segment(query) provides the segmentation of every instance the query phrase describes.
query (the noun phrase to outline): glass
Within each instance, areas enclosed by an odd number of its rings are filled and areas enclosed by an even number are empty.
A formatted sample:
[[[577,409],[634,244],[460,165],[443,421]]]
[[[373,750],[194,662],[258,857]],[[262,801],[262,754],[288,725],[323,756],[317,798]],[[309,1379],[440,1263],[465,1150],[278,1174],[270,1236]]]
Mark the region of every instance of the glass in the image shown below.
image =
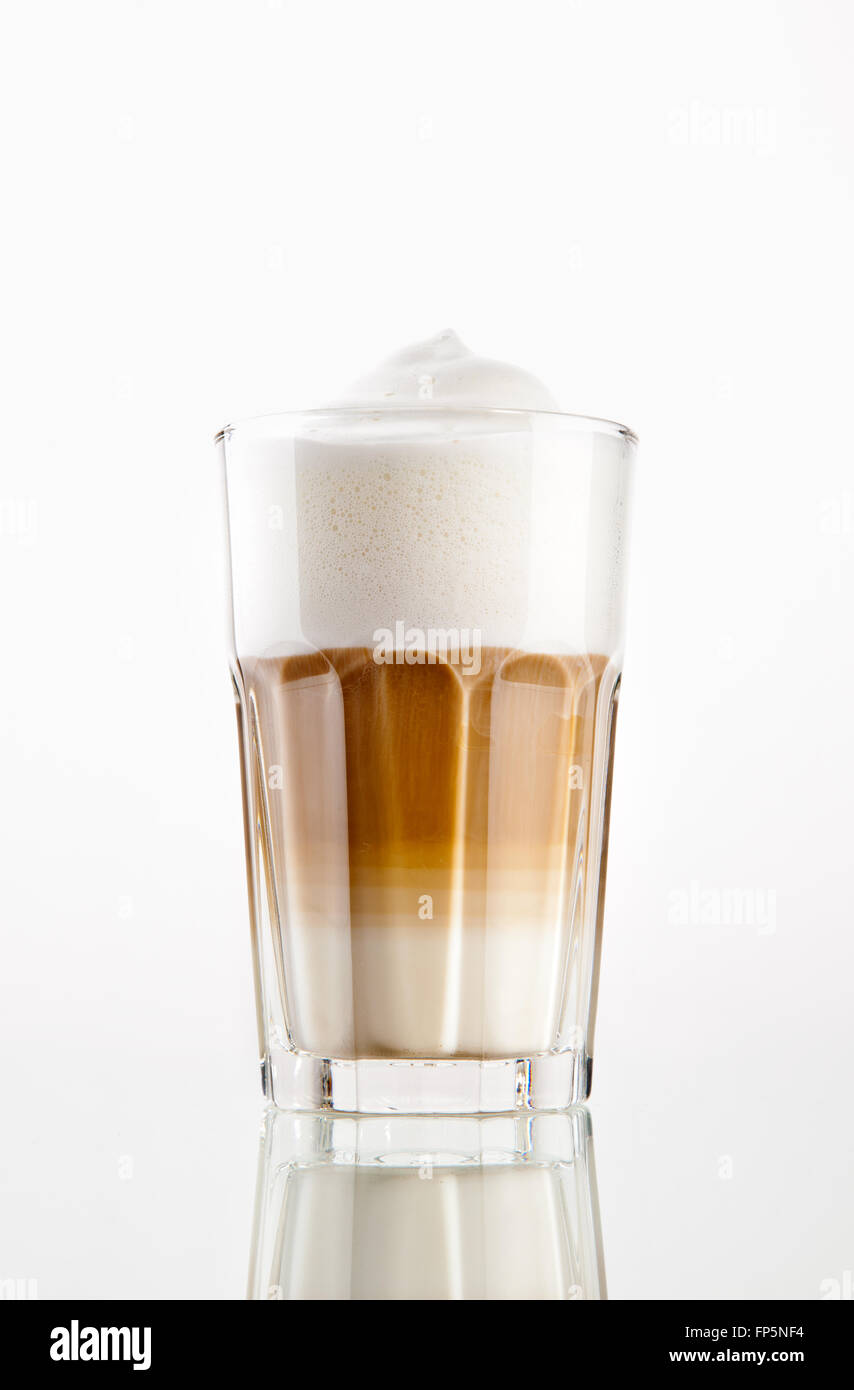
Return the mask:
[[[603,905],[614,731],[622,657],[628,488],[636,438],[622,426],[557,413],[422,407],[375,410],[340,409],[270,417],[227,428],[218,438],[225,471],[232,596],[232,667],[240,736],[249,894],[263,1081],[267,1097],[283,1108],[462,1113],[555,1108],[585,1099],[589,1092]]]
[[[581,1108],[562,1113],[484,1117],[351,1117],[269,1111],[260,1154],[248,1297],[253,1300],[599,1300],[607,1298],[589,1115]]]

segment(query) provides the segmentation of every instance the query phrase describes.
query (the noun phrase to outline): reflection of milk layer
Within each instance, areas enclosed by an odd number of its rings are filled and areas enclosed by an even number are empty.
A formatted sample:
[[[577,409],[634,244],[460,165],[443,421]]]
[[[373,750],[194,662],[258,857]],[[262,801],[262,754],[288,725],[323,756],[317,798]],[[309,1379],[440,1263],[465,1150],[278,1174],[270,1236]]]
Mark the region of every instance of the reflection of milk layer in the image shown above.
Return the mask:
[[[277,1280],[289,1299],[421,1299],[565,1299],[575,1282],[562,1227],[561,1175],[546,1168],[456,1168],[438,1170],[359,1168],[330,1167],[294,1171],[290,1182],[288,1221]]]
[[[551,1116],[532,1115],[519,1127],[513,1121],[431,1120],[413,1123],[402,1118],[327,1123],[280,1114],[269,1118],[260,1174],[254,1268],[250,1283],[250,1297],[295,1300],[479,1299],[574,1300],[606,1297],[588,1117],[582,1112]]]

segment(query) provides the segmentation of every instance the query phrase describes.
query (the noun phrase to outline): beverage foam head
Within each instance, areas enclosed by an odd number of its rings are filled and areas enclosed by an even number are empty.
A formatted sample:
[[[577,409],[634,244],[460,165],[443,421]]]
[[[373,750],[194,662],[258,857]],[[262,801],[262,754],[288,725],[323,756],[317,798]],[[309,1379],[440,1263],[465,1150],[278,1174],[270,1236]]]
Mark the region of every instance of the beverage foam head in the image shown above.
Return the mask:
[[[473,355],[450,329],[400,351],[354,383],[298,441],[296,467],[302,628],[307,641],[318,646],[369,643],[378,629],[450,627],[481,632],[485,643],[512,645],[520,639],[528,609],[531,485],[530,411],[557,411],[555,399],[535,377],[513,366]]]
[[[407,347],[387,358],[370,372],[358,378],[334,404],[381,407],[437,405],[551,411],[560,410],[557,402],[543,384],[529,373],[510,364],[477,356],[468,349],[453,330],[444,330],[435,336]]]

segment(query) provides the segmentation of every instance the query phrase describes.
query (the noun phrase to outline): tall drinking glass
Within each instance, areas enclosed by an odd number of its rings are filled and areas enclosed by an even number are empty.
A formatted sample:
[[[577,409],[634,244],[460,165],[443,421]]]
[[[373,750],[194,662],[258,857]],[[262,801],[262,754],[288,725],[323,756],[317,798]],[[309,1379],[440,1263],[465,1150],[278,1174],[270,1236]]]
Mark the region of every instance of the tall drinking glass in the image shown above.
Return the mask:
[[[373,410],[346,408],[276,416],[227,427],[217,439],[225,472],[232,596],[232,666],[241,752],[247,864],[262,1072],[266,1094],[278,1107],[373,1112],[473,1113],[563,1106],[588,1096],[601,937],[614,731],[622,660],[628,491],[636,438],[617,424],[556,413],[428,406]]]

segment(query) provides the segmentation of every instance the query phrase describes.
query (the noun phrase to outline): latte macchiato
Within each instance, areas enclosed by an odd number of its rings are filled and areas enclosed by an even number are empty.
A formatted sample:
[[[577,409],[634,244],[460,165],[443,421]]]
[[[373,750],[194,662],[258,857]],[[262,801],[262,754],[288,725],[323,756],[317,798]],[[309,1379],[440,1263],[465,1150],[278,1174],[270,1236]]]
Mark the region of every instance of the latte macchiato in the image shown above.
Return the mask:
[[[566,1103],[587,1095],[600,934],[614,720],[621,663],[627,465],[635,442],[623,427],[561,415],[548,391],[528,373],[474,356],[448,331],[394,356],[333,405],[298,416],[248,422],[223,433],[233,600],[233,671],[240,723],[248,865],[262,1062],[268,1094],[284,1105],[354,1109],[490,1110]]]

